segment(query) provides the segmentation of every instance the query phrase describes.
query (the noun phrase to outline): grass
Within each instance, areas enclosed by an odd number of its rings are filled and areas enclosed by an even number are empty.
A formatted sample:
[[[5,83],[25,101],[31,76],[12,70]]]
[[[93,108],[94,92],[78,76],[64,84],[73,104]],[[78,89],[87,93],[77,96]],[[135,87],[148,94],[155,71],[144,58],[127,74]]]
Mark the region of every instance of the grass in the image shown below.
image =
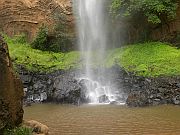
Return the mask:
[[[20,43],[18,38],[17,37],[18,41],[15,39],[11,39],[7,37],[5,37],[5,39],[8,44],[11,60],[17,64],[22,65],[29,70],[33,71],[44,72],[49,72],[60,69],[64,69],[66,70],[72,68],[76,68],[78,67],[79,53],[75,51],[67,53],[56,53],[38,50],[36,49],[32,49],[28,43],[24,42],[23,44],[21,41]]]
[[[124,69],[128,71],[133,72],[137,75],[144,76],[156,77],[157,76],[169,76],[180,75],[180,52],[177,48],[173,47],[166,43],[156,42],[151,42],[147,43],[130,45],[122,48],[120,48],[110,51],[107,61],[107,66],[112,66],[115,62],[125,68]]]
[[[11,129],[9,129],[5,130],[3,134],[4,135],[32,135],[33,133],[32,129],[24,127],[18,127],[14,129],[9,130]]]
[[[180,52],[177,48],[173,47],[166,43],[156,42],[146,42],[148,43],[129,45],[121,48],[117,48],[113,50],[108,51],[106,60],[104,65],[107,67],[111,67],[116,63],[125,69],[126,71],[133,72],[137,75],[144,76],[152,77],[161,76],[171,76],[180,75]],[[60,69],[65,69],[65,70],[73,68],[79,68],[83,65],[80,61],[80,56],[79,52],[75,51],[67,53],[58,53],[48,52],[32,49],[29,44],[18,38],[11,39],[7,37],[4,37],[9,46],[10,55],[14,63],[22,65],[29,70],[33,71],[44,72],[49,72]],[[93,67],[97,67],[98,65],[96,62],[96,54],[94,51],[94,60]]]

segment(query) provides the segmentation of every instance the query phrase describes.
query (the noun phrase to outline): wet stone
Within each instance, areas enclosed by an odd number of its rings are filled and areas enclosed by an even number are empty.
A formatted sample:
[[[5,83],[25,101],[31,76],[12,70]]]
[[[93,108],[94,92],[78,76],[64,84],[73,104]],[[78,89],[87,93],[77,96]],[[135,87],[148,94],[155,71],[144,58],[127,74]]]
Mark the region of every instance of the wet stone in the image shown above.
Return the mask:
[[[108,97],[109,96],[103,95],[98,98],[100,104],[101,103],[109,103],[110,101]]]

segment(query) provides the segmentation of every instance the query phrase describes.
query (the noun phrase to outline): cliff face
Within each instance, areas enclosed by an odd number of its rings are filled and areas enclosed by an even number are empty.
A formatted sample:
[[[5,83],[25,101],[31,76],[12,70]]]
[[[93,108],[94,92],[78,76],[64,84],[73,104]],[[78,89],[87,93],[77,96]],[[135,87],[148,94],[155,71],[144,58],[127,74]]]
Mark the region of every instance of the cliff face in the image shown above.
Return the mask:
[[[0,34],[0,134],[2,134],[2,130],[5,128],[10,128],[18,125],[22,122],[23,114],[22,104],[23,94],[23,89],[22,84],[19,78],[18,79],[13,70],[9,55],[7,45],[3,40],[3,39]]]
[[[72,39],[76,37],[74,27],[75,29],[75,23],[73,14],[72,9],[72,0],[0,0],[0,32],[1,30],[11,36],[23,33],[29,38],[30,42],[36,34],[40,26],[43,24],[48,25],[50,32],[55,25],[53,24],[62,23],[67,27],[67,33]],[[111,32],[109,36],[113,38],[112,42],[118,43],[116,45],[135,42],[141,41],[148,38],[149,39],[167,41],[174,43],[180,42],[180,35],[179,37],[180,29],[180,7],[178,7],[176,20],[169,22],[165,22],[161,25],[149,25],[141,15],[137,16],[132,20],[124,21],[116,21],[112,27],[113,32]]]
[[[16,35],[22,33],[26,34],[27,38],[31,40],[35,36],[38,29],[42,24],[44,24],[48,26],[51,31],[55,23],[63,23],[67,25],[68,27],[68,33],[73,35],[74,31],[74,21],[72,13],[72,5],[71,0],[1,0],[0,3],[0,30],[4,31],[6,33],[11,36]]]
[[[179,45],[180,41],[180,36],[179,38],[180,34],[179,36],[180,32],[180,0],[176,0],[178,1],[178,6],[176,14],[176,16],[175,20],[168,22],[163,22],[163,24],[156,27],[152,28],[151,33],[151,37],[152,39],[156,39],[156,40],[160,39],[171,42],[173,43],[173,42]]]
[[[114,24],[113,29],[115,29],[116,34],[114,35],[118,35],[115,40],[122,44],[137,42],[147,40],[161,41],[165,41],[176,44],[178,46],[180,46],[180,6],[178,6],[176,17],[174,20],[169,21],[164,17],[162,24],[157,25],[151,24],[147,22],[147,18],[144,18],[143,15],[140,14],[136,16],[132,19],[128,20],[117,20]],[[178,0],[179,4],[177,5],[180,5],[180,0]]]

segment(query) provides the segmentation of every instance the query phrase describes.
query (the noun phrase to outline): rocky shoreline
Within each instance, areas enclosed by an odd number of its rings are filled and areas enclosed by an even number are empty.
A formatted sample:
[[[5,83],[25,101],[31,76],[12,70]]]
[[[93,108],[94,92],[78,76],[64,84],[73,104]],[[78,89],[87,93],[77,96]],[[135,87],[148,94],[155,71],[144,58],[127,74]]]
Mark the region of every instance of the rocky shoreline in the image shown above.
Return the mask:
[[[103,76],[103,81],[106,82],[106,79],[109,79],[111,85],[116,87],[123,96],[123,99],[128,106],[133,107],[151,106],[156,105],[167,104],[171,104],[180,105],[180,77],[178,76],[170,77],[166,77],[148,78],[137,76],[127,72],[118,66],[113,66],[112,68],[106,69],[105,68],[103,72],[107,75]],[[34,102],[44,102],[65,103],[79,105],[84,103],[88,103],[88,99],[86,95],[86,89],[83,83],[77,79],[77,76],[80,76],[81,72],[77,70],[64,71],[62,70],[56,71],[52,73],[40,73],[30,72],[26,70],[21,67],[19,71],[20,76],[22,81],[23,81],[25,94],[24,100],[26,104]],[[97,70],[93,71],[97,73]]]
[[[165,77],[151,78],[147,78],[135,77],[134,81],[132,83],[133,88],[132,88],[130,93],[128,94],[127,105],[132,106],[148,106],[166,104],[171,104],[180,105],[180,77]]]

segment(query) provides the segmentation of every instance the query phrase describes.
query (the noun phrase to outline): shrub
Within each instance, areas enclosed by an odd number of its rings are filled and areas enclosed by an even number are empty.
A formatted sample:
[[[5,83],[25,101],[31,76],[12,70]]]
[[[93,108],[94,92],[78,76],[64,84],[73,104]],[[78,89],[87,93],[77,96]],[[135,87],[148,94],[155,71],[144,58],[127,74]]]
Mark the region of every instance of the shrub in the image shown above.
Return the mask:
[[[158,24],[162,22],[163,17],[167,18],[169,20],[174,19],[176,15],[177,4],[177,0],[113,0],[112,2],[110,11],[117,17],[129,17],[136,16],[137,13],[140,13],[147,17],[148,22],[155,23],[153,24]]]
[[[48,40],[47,41],[48,37],[48,30],[47,26],[43,25],[39,28],[39,30],[36,37],[31,44],[32,46],[32,48],[41,50],[45,50],[43,51],[47,50],[47,46]]]
[[[6,129],[3,134],[6,135],[32,135],[32,131],[33,133],[32,129],[24,127],[17,127],[17,128],[10,130],[12,129]]]
[[[70,47],[72,42],[70,36],[69,37],[68,32],[65,24],[60,23],[55,26],[53,35],[54,39],[50,41],[49,45],[49,49],[54,52],[66,52],[68,51]]]
[[[56,25],[53,31],[53,33],[49,34],[48,32],[48,28],[44,25],[43,25],[40,27],[36,37],[32,43],[32,48],[37,49],[44,51],[60,52],[64,52],[68,51],[69,47],[71,44],[71,40],[68,34],[67,29],[65,25],[61,23],[60,23]]]

